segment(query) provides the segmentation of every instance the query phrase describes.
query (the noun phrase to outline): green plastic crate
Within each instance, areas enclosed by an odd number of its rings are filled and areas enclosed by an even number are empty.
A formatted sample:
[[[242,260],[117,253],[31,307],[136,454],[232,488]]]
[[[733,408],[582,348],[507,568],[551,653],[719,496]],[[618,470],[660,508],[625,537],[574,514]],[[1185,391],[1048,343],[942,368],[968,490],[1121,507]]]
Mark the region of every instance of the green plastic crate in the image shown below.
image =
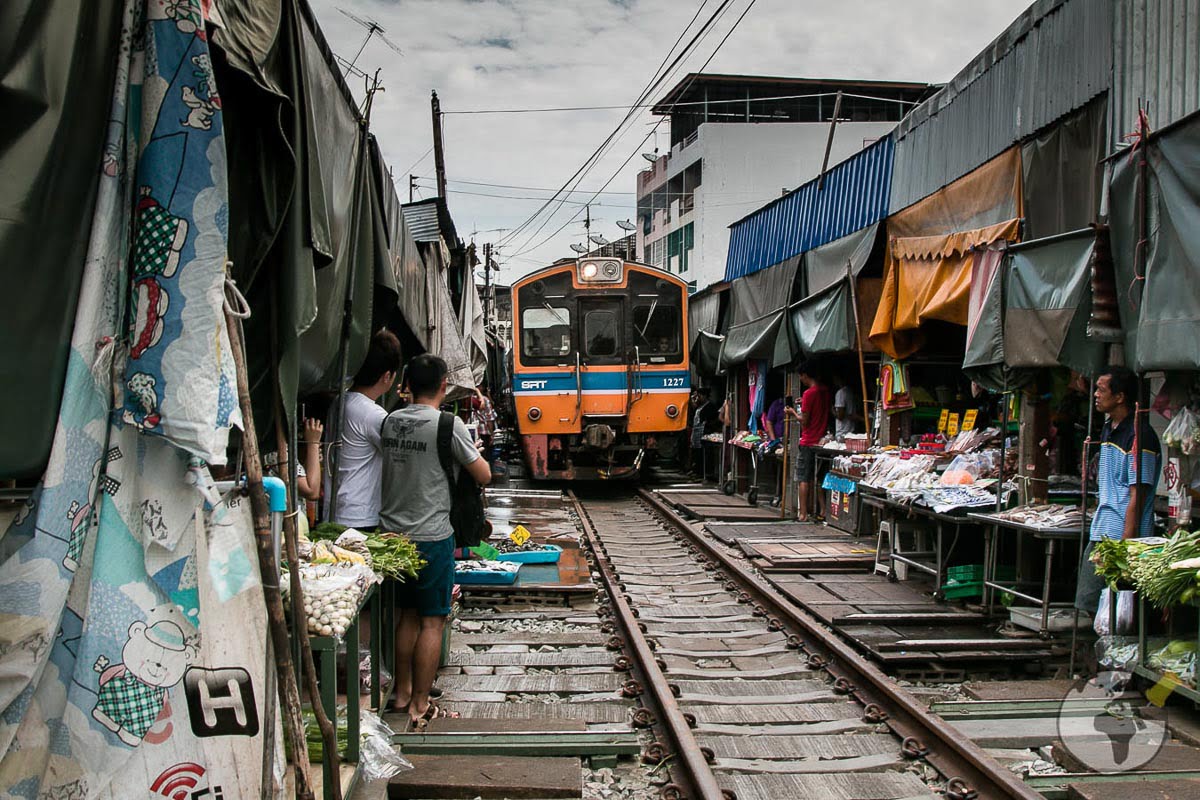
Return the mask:
[[[964,565],[954,566],[947,568],[946,572],[948,583],[961,583],[982,582],[984,573],[984,565],[980,564],[970,564]]]
[[[943,596],[947,599],[956,599],[976,597],[981,597],[983,592],[983,584],[981,580],[972,582],[953,582],[948,583],[942,587]]]

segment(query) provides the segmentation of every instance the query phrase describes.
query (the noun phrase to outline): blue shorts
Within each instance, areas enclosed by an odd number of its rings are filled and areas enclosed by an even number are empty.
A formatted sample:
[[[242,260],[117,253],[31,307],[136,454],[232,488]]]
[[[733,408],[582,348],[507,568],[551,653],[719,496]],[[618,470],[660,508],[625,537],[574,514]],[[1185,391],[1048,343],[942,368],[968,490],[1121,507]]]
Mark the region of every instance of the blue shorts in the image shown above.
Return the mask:
[[[415,609],[421,617],[442,617],[450,615],[454,573],[454,561],[455,539],[453,535],[434,542],[415,542],[416,547],[427,563],[419,572],[417,578],[408,580],[398,586],[397,607],[403,609]]]

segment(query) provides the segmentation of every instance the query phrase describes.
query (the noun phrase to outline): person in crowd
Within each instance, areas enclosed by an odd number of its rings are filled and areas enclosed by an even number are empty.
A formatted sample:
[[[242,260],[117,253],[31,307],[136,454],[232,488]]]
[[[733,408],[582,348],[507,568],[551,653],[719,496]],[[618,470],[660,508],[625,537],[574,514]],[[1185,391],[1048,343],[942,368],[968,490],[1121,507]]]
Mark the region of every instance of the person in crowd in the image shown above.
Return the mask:
[[[332,522],[363,530],[375,530],[380,520],[380,485],[382,466],[381,457],[380,426],[388,414],[378,403],[379,399],[393,387],[401,362],[400,341],[390,331],[382,330],[373,335],[366,357],[344,398],[342,424],[336,445],[339,449],[336,455],[338,478],[337,495],[333,498],[331,486],[326,485],[326,518]]]
[[[815,450],[828,430],[832,404],[832,397],[829,388],[811,365],[806,364],[799,367],[799,377],[804,388],[799,414],[793,408],[786,411],[798,420],[801,427],[797,460],[798,500],[798,520],[805,523],[809,520],[811,489],[815,471]]]
[[[769,406],[762,419],[764,431],[767,435],[767,441],[772,442],[782,438],[784,431],[784,424],[786,416],[785,408],[789,405],[786,398],[781,396],[775,399]]]
[[[834,394],[833,405],[835,432],[836,437],[842,439],[846,434],[862,432],[860,426],[864,421],[858,399],[849,383],[840,376],[835,376],[835,383],[837,388]]]
[[[1095,615],[1104,581],[1095,573],[1090,557],[1097,543],[1104,539],[1127,539],[1150,535],[1153,530],[1153,505],[1161,461],[1161,448],[1156,434],[1144,418],[1135,424],[1134,406],[1136,401],[1137,377],[1124,367],[1110,367],[1096,379],[1094,398],[1096,410],[1108,416],[1101,433],[1097,477],[1098,504],[1090,526],[1090,542],[1084,550],[1079,571],[1075,604],[1078,609]]]
[[[712,399],[710,387],[698,387],[693,393],[693,418],[691,431],[690,448],[691,456],[690,460],[691,472],[696,475],[698,465],[702,469],[703,461],[702,452],[704,436],[715,431],[720,425],[720,410]]]
[[[406,368],[407,384],[412,396],[412,404],[387,416],[381,429],[382,463],[381,521],[386,530],[402,532],[414,542],[426,564],[415,578],[400,585],[398,604],[401,613],[396,638],[395,709],[407,712],[418,726],[438,717],[454,716],[432,702],[430,694],[438,667],[445,622],[450,612],[454,573],[455,538],[450,519],[452,491],[438,455],[437,438],[440,408],[447,391],[447,365],[441,358],[427,354],[414,358]],[[482,458],[463,421],[454,417],[450,446],[456,473],[464,469],[480,486],[492,480],[487,460]]]

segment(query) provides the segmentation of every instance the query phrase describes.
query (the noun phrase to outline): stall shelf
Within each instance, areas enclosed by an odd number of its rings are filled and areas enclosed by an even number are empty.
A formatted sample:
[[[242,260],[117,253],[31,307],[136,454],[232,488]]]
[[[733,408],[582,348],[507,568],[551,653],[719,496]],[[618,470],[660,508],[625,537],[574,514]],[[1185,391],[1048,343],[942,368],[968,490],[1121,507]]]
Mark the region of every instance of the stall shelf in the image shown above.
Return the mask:
[[[1136,594],[1138,651],[1137,660],[1132,670],[1135,674],[1172,693],[1177,694],[1200,706],[1200,688],[1196,684],[1190,685],[1176,676],[1168,674],[1161,669],[1150,665],[1148,661],[1150,655],[1148,645],[1146,603]],[[1200,620],[1196,628],[1196,646],[1200,649]],[[1172,633],[1168,630],[1168,637],[1174,638]]]
[[[1081,537],[1078,528],[1051,527],[1034,525],[1009,520],[986,513],[968,513],[967,517],[985,526],[984,573],[984,604],[990,613],[993,608],[993,590],[1007,592],[1015,597],[1034,604],[1040,611],[1040,623],[1039,636],[1049,638],[1048,618],[1052,605],[1050,601],[1052,567],[1058,542],[1077,543]],[[997,571],[1000,531],[1009,531],[1018,536],[1028,535],[1044,544],[1044,572],[1040,597],[1029,595],[1017,590],[1019,579],[1010,584],[998,582]],[[1069,608],[1073,604],[1063,604]]]

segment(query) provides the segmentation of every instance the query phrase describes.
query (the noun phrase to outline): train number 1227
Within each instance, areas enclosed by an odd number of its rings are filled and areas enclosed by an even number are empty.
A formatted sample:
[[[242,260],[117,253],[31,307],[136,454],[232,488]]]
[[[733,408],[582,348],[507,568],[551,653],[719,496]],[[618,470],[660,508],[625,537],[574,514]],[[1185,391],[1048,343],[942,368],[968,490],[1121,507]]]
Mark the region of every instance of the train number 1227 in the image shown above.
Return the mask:
[[[685,377],[669,377],[664,379],[664,388],[679,388],[685,385]]]

